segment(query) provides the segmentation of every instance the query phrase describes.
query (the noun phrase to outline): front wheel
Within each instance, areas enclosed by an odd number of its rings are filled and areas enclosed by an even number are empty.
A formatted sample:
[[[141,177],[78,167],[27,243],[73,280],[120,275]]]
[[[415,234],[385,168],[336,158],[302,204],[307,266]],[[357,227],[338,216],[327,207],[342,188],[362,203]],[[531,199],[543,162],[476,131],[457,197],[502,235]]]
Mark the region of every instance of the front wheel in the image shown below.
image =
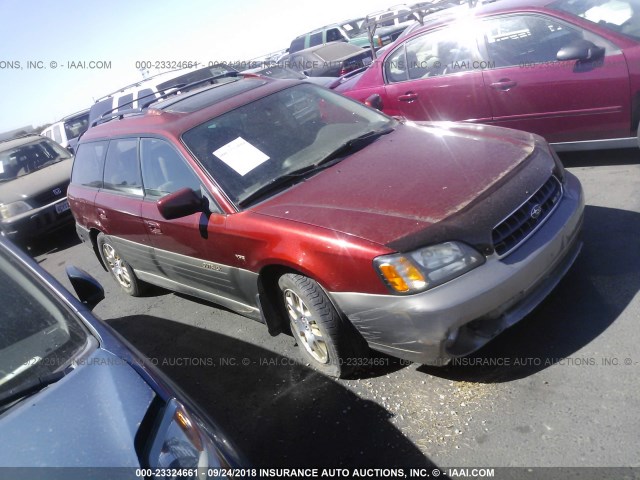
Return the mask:
[[[281,292],[282,305],[289,321],[291,330],[304,355],[316,369],[328,375],[340,378],[351,374],[364,358],[368,357],[368,350],[363,338],[357,333],[353,327],[342,319],[319,284],[310,278],[296,274],[285,274],[277,281]]]
[[[122,289],[131,296],[140,296],[143,291],[143,283],[138,279],[130,266],[122,259],[109,238],[105,235],[100,233],[97,238],[98,249],[105,266]]]

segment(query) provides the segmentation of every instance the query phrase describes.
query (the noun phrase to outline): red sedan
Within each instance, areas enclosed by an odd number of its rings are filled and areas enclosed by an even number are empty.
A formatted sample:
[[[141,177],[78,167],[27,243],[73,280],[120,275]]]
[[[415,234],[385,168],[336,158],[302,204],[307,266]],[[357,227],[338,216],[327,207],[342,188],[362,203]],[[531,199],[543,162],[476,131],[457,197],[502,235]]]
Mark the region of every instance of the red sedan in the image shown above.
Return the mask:
[[[423,26],[401,37],[362,73],[343,80],[336,90],[360,101],[375,105],[388,114],[403,116],[410,120],[449,120],[487,123],[534,132],[543,136],[559,150],[573,150],[635,146],[637,128],[640,117],[640,2],[636,0],[555,0],[504,0],[471,10],[465,7],[451,9],[429,17]]]

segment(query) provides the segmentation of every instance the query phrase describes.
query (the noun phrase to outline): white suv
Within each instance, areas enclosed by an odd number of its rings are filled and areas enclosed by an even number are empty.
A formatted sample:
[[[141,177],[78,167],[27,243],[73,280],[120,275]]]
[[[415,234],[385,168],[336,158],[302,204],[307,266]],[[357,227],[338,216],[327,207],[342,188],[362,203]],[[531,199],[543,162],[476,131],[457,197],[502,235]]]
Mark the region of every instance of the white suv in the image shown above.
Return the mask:
[[[53,140],[65,148],[73,152],[78,139],[88,128],[89,120],[89,109],[70,115],[51,125],[41,132],[41,135],[45,136]]]

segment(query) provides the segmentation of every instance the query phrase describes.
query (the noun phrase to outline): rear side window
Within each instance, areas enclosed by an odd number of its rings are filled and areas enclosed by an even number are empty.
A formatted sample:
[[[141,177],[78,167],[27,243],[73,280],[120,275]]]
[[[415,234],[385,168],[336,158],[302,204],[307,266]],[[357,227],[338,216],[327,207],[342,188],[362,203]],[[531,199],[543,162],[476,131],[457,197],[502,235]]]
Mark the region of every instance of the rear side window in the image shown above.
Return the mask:
[[[323,32],[321,31],[316,33],[315,33],[310,36],[310,47],[316,46],[322,44],[323,42],[322,36]]]
[[[108,111],[112,110],[113,106],[112,107],[113,99],[110,97],[100,101],[93,105],[90,110],[89,121],[90,124],[97,120]]]
[[[105,163],[104,174],[104,184],[103,188],[140,196],[143,194],[141,178],[137,154],[137,139],[117,139],[110,142]]]
[[[167,141],[151,138],[143,138],[140,142],[140,153],[145,195],[160,197],[186,187],[200,194],[200,180],[179,153]]]
[[[118,111],[132,108],[133,102],[133,93],[128,94],[124,95],[118,99]]]
[[[74,161],[71,182],[74,184],[98,188],[102,188],[102,183],[105,153],[106,153],[108,142],[106,141],[86,143],[79,146]]]
[[[138,94],[138,108],[146,108],[149,104],[153,103],[156,99],[155,92],[151,89],[147,88],[139,91]]]
[[[334,28],[327,30],[326,36],[326,40],[327,42],[340,41],[344,41],[346,40],[341,33],[337,28]]]

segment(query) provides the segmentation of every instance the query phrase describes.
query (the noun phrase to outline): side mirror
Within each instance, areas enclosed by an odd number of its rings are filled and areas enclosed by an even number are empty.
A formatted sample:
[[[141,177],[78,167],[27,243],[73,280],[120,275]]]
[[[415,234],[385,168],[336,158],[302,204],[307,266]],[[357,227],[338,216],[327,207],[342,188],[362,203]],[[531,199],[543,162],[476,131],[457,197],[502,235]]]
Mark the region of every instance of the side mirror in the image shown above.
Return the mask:
[[[577,40],[559,50],[557,54],[557,60],[562,61],[576,60],[579,61],[592,61],[597,60],[603,57],[605,52],[605,48],[599,47],[590,41],[584,40]]]
[[[160,198],[157,203],[157,207],[162,217],[168,220],[184,217],[202,211],[203,207],[202,199],[190,188],[184,188]]]
[[[367,98],[364,103],[368,106],[377,110],[382,111],[383,109],[383,103],[381,98],[379,94],[373,94]]]
[[[80,301],[88,306],[91,310],[101,301],[105,298],[104,290],[100,283],[93,277],[83,270],[74,266],[67,266],[65,270],[68,277]]]

